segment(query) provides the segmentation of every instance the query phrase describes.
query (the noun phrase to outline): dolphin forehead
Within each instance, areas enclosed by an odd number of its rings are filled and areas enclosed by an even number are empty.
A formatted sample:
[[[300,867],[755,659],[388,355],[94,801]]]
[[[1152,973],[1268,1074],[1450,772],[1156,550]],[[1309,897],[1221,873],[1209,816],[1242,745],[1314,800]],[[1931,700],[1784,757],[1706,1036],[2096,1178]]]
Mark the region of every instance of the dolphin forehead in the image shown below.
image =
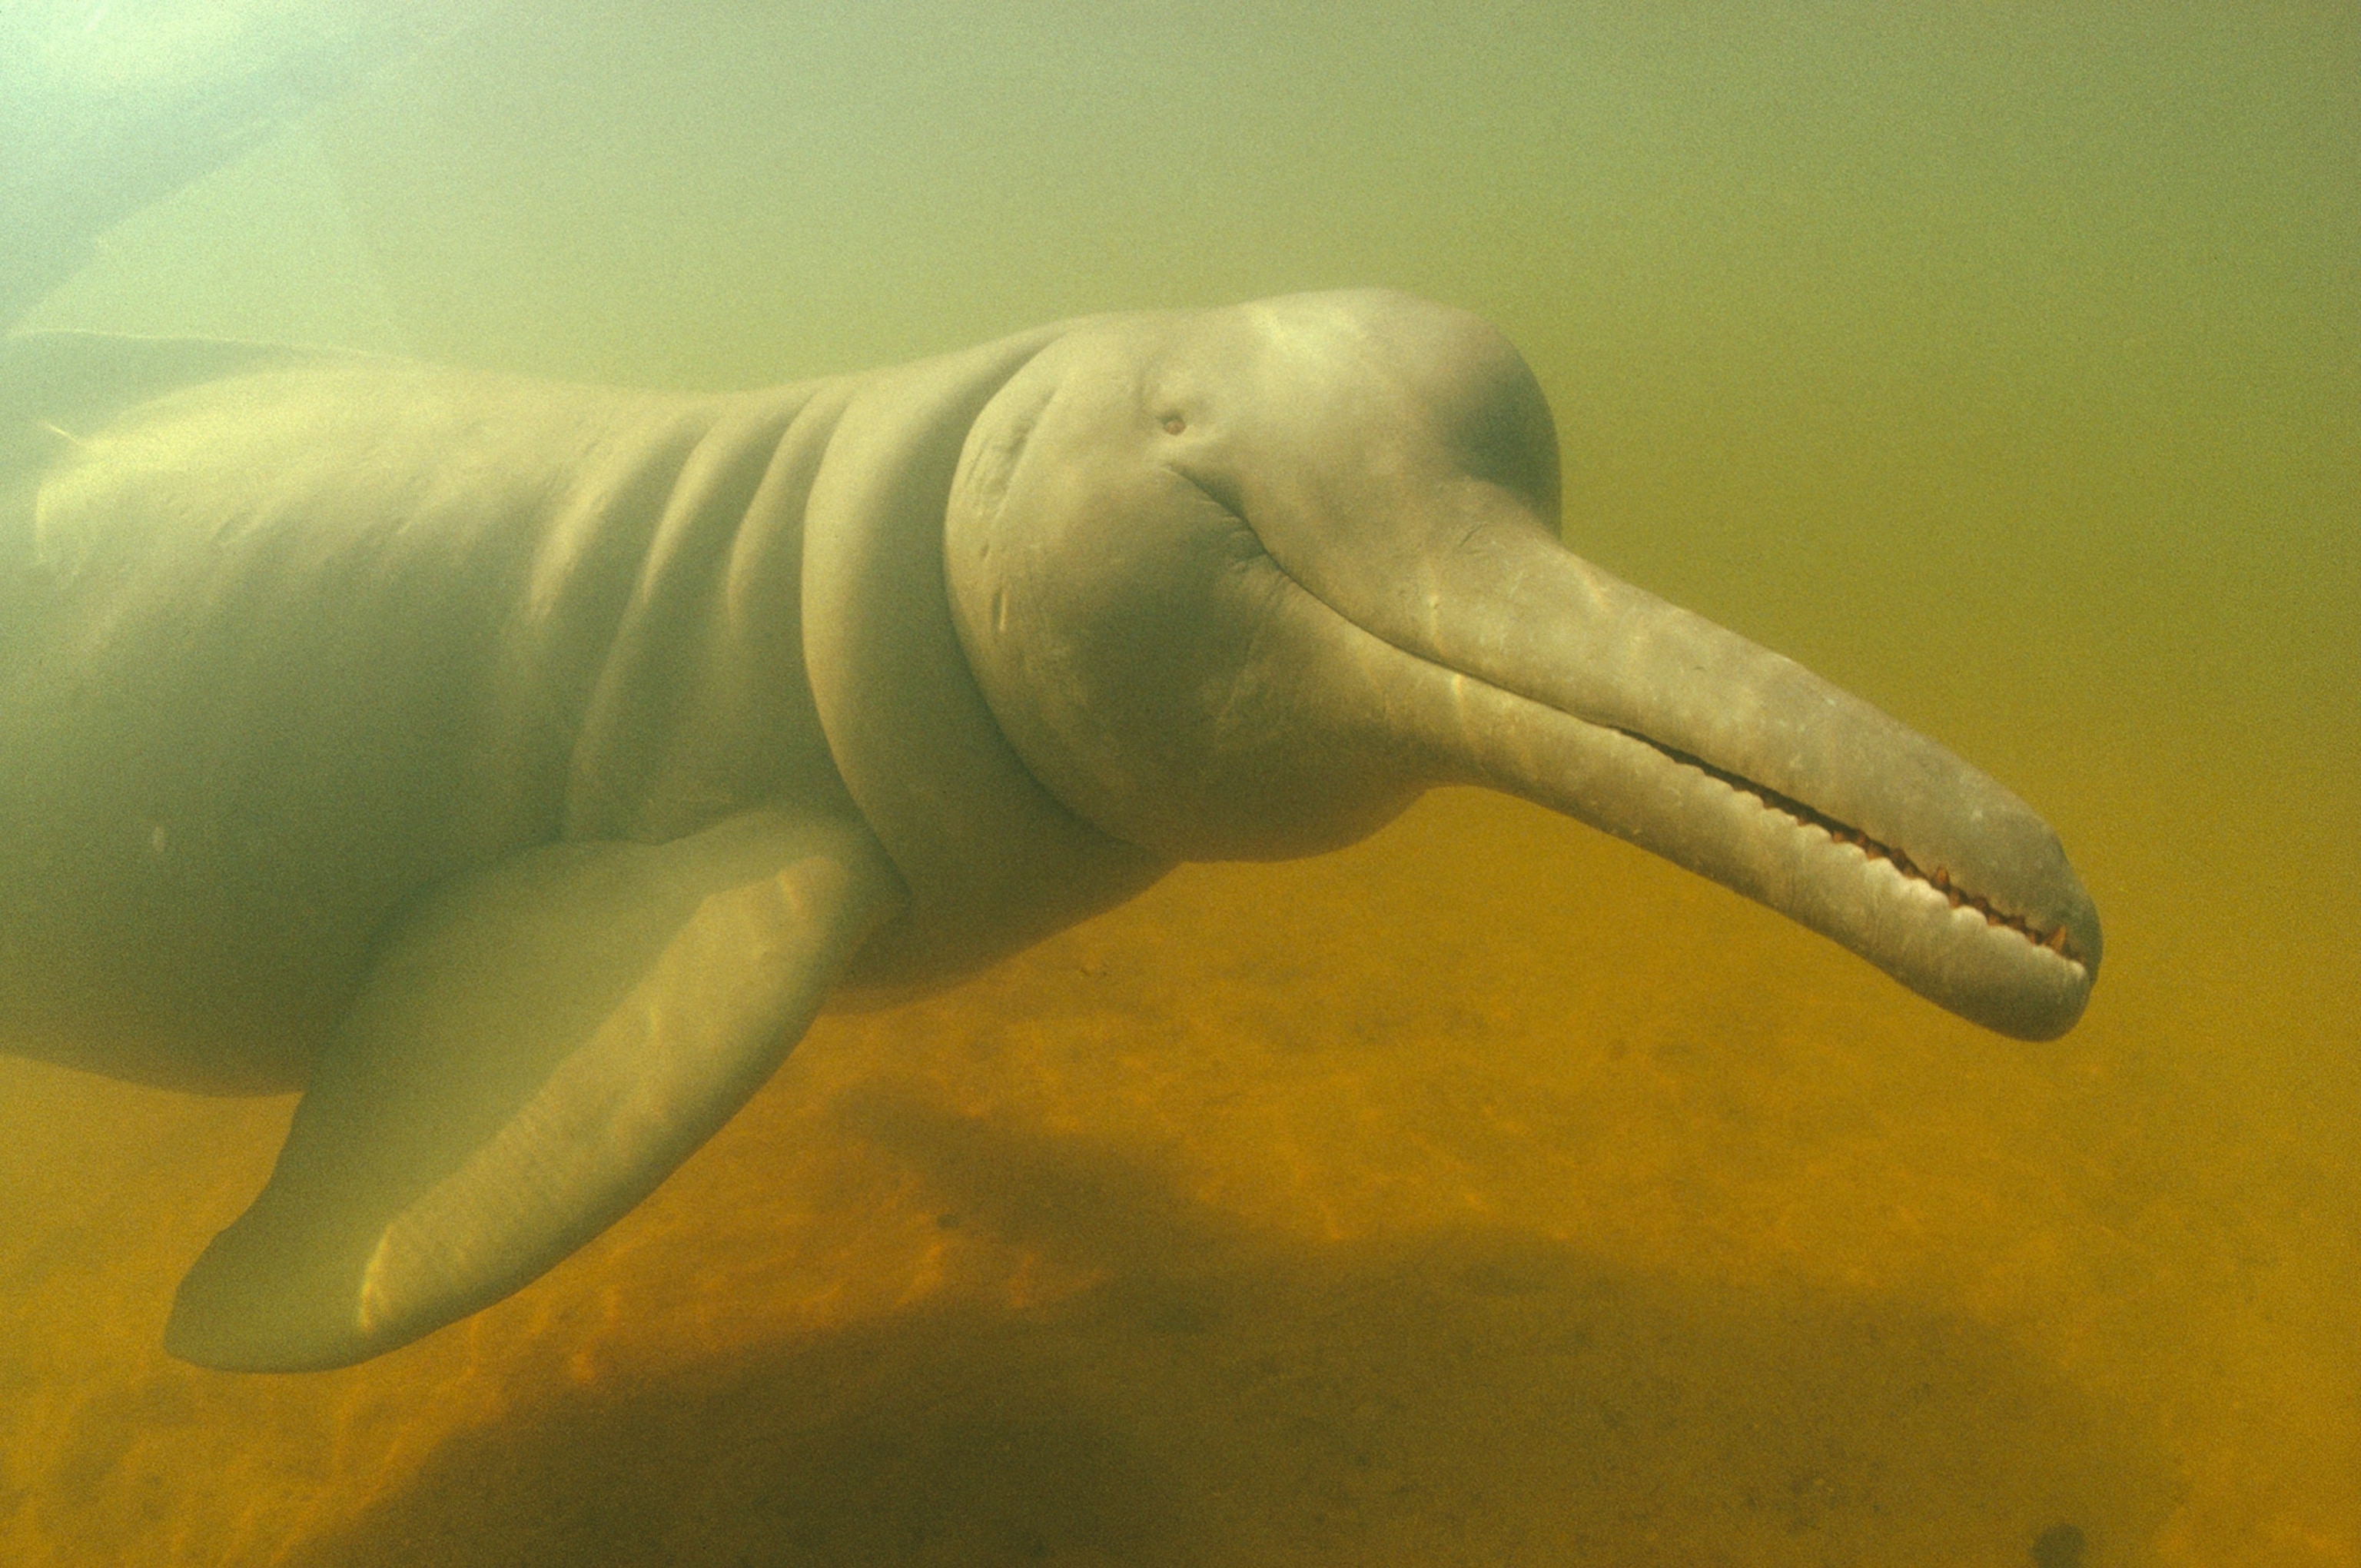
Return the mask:
[[[1347,461],[1378,472],[1447,474],[1499,485],[1553,519],[1559,506],[1558,440],[1546,399],[1522,356],[1497,327],[1467,312],[1384,289],[1291,295],[1201,315],[1180,325],[1158,364],[1157,389],[1218,378],[1224,395],[1212,401],[1213,411],[1247,416],[1260,458],[1316,471]]]

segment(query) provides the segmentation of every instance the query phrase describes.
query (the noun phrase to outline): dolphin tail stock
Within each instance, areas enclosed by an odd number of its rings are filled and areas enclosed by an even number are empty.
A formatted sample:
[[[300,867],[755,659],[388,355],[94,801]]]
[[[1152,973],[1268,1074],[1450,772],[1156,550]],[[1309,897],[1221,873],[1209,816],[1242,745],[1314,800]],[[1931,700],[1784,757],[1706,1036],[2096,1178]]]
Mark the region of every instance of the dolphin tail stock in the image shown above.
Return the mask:
[[[0,9],[0,334],[84,265],[103,233],[222,165],[372,72],[469,23],[489,0],[387,0],[362,6],[300,0],[28,0]]]
[[[495,1301],[544,1272],[646,1196],[760,1087],[804,1032],[850,955],[907,901],[906,888],[874,838],[851,817],[756,809],[668,844],[565,842],[544,845],[431,890],[394,924],[314,1070],[269,1184],[246,1213],[214,1239],[181,1285],[165,1334],[166,1349],[187,1361],[224,1370],[298,1371],[347,1365],[395,1348]]]

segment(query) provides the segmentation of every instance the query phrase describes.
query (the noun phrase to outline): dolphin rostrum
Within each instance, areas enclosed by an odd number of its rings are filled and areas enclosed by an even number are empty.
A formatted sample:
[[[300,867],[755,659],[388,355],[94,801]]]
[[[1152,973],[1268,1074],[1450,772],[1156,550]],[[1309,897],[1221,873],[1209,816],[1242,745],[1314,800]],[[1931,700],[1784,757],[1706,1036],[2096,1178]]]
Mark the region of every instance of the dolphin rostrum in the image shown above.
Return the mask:
[[[1475,316],[1386,291],[1070,321],[916,366],[750,393],[695,397],[560,385],[355,355],[59,334],[12,338],[0,360],[0,1036],[13,1048],[115,1075],[217,1091],[304,1089],[271,1180],[182,1281],[166,1334],[174,1354],[213,1367],[303,1370],[375,1356],[532,1280],[648,1193],[765,1080],[831,992],[952,978],[1137,893],[1178,861],[1304,855],[1362,839],[1435,784],[1480,784],[1541,803],[1671,859],[1828,935],[1940,1005],[2007,1035],[2054,1037],[2081,1013],[2101,956],[2097,915],[2048,828],[2015,796],[1948,751],[1782,658],[1615,579],[1559,543],[1557,443],[1543,393],[1509,342]]]

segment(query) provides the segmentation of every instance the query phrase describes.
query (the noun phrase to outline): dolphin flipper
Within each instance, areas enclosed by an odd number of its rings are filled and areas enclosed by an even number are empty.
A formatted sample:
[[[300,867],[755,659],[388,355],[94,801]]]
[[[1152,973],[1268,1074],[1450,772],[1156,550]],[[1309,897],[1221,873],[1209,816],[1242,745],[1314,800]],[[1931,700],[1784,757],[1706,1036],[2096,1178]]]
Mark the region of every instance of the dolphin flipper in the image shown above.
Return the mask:
[[[808,1024],[844,962],[907,895],[874,837],[851,818],[757,810],[670,844],[564,843],[544,846],[432,890],[396,926],[321,1058],[269,1184],[247,1212],[214,1241],[181,1285],[165,1338],[170,1352],[196,1364],[235,1370],[305,1370],[347,1365],[384,1352],[489,1304],[538,1276],[645,1197],[766,1080]]]

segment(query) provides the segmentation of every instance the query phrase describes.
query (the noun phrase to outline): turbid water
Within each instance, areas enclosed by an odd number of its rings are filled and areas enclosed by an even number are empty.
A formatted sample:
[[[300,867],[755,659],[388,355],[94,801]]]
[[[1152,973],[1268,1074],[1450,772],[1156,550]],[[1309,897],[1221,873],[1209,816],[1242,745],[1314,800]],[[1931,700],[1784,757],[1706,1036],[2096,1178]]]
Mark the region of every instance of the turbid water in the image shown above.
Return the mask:
[[[2107,967],[2083,1025],[2049,1046],[2008,1043],[1945,1016],[1831,947],[1664,864],[1514,802],[1446,792],[1357,850],[1311,863],[1188,869],[1133,905],[933,999],[822,1020],[768,1090],[647,1204],[543,1281],[482,1316],[353,1371],[279,1379],[197,1372],[156,1349],[173,1280],[265,1177],[289,1103],[188,1099],[0,1059],[0,1557],[12,1563],[1626,1563],[2356,1564],[2361,1549],[2361,959],[2356,957],[2361,660],[2361,30],[2342,8],[2117,6],[2103,18],[1860,6],[1031,8],[1020,21],[935,5],[527,7],[447,41],[124,230],[47,320],[359,344],[465,363],[654,385],[740,386],[906,358],[1076,312],[1388,282],[1482,312],[1521,345],[1558,411],[1576,548],[1865,695],[2009,782],[2059,827],[2107,918]]]

